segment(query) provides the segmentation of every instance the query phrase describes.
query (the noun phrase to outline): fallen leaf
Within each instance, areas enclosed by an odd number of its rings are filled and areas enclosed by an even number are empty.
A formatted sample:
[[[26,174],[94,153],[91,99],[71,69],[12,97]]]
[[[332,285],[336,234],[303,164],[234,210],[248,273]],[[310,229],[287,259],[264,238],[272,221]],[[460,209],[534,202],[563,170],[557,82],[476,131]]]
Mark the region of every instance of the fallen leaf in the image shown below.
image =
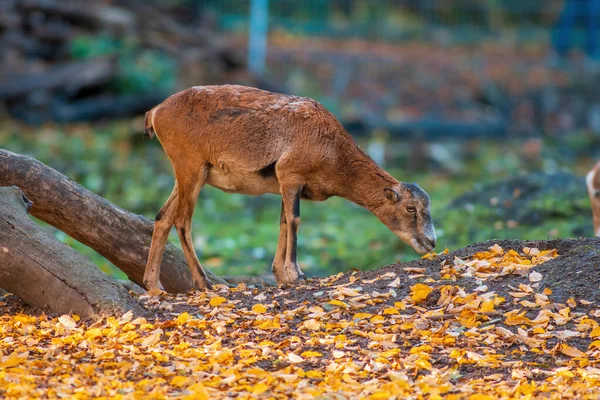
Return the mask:
[[[76,329],[77,325],[74,319],[69,315],[63,315],[58,318],[58,319],[60,323],[64,328],[69,329]]]
[[[566,344],[561,344],[559,347],[560,352],[568,356],[573,357],[586,357],[587,355],[581,351],[576,348],[570,346]]]
[[[426,299],[429,294],[433,289],[431,287],[424,284],[415,284],[417,285],[411,286],[411,298],[413,302],[418,303]]]
[[[541,274],[536,271],[534,271],[529,274],[529,280],[532,282],[538,282],[542,280],[542,274]]]
[[[257,314],[262,314],[268,311],[265,305],[261,304],[256,304],[252,306],[252,311]]]
[[[303,358],[293,353],[290,353],[288,356],[288,360],[292,363],[300,363],[305,361]]]
[[[164,333],[162,329],[158,328],[151,333],[150,336],[146,337],[141,343],[143,347],[150,347],[156,345],[161,339],[162,334]]]
[[[316,331],[320,329],[321,327],[321,323],[318,321],[314,319],[309,319],[302,324],[304,328],[308,329],[309,330]]]
[[[216,307],[226,302],[227,300],[223,297],[214,297],[212,298],[211,299],[209,303],[211,305],[209,306]]]
[[[400,286],[400,282],[401,282],[399,277],[397,278],[389,284],[386,286],[396,288]]]

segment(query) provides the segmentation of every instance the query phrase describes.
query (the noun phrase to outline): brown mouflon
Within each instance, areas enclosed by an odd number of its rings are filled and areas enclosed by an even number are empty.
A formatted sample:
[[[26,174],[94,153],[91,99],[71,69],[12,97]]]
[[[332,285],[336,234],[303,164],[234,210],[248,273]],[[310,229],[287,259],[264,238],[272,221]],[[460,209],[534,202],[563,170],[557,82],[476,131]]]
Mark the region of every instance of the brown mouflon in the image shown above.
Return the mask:
[[[595,236],[600,236],[600,161],[594,167],[588,174],[586,178],[587,187],[591,202],[592,206],[594,228]]]
[[[278,284],[291,284],[304,276],[297,264],[297,235],[300,223],[300,199],[322,201],[332,196],[341,196],[368,209],[394,233],[421,254],[435,249],[436,237],[430,214],[429,196],[417,184],[399,182],[372,161],[355,143],[336,118],[323,106],[312,99],[275,93],[237,85],[195,87],[176,93],[146,113],[145,126],[147,136],[156,135],[173,166],[176,181],[172,193],[156,217],[151,246],[144,276],[144,284],[148,290],[162,289],[159,279],[161,259],[170,229],[175,224],[195,287],[210,288],[210,284],[192,246],[191,222],[197,198],[202,187],[208,184],[229,193],[256,195],[267,193],[281,194],[282,198],[279,239],[272,269]]]

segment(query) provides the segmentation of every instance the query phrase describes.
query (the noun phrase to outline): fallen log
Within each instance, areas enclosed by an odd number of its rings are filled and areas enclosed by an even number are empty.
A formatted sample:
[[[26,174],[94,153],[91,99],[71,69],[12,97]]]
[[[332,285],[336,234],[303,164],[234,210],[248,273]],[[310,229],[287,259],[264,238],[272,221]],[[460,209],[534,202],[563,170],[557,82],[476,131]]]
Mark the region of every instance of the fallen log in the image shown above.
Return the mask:
[[[19,186],[33,203],[30,214],[59,229],[80,242],[95,250],[123,271],[136,284],[143,286],[143,275],[153,232],[153,221],[125,210],[79,185],[57,171],[30,157],[0,149],[0,186]],[[182,252],[171,244],[167,244],[163,258],[160,280],[167,292],[184,292],[192,288],[191,275]],[[210,282],[218,284],[228,284],[208,271]]]
[[[51,107],[41,110],[34,105],[30,98],[15,103],[8,108],[11,115],[24,121],[29,124],[39,124],[46,120],[51,120],[63,123],[97,120],[105,118],[122,118],[131,115],[140,115],[165,99],[167,94],[158,93],[119,96],[113,95],[103,95],[72,101],[65,101],[59,98],[48,97],[53,101]]]
[[[53,118],[55,121],[65,123],[77,121],[86,121],[95,120],[103,118],[122,118],[131,115],[140,115],[165,99],[169,94],[157,92],[155,93],[123,96],[105,95],[94,97],[89,97],[78,101],[66,103],[65,102],[55,101],[53,105]]]
[[[85,61],[80,61],[63,63],[52,67],[45,71],[37,73],[16,74],[6,77],[0,84],[0,100],[11,99],[24,96],[36,90],[46,90],[58,88],[69,94],[74,94],[82,88],[104,84],[108,83],[116,75],[116,65],[114,60],[110,58],[101,58]]]
[[[46,1],[38,0],[21,0],[17,5],[18,8],[28,13],[41,13],[54,18],[59,18],[85,27],[90,30],[93,30],[101,28],[102,5],[93,3],[87,5],[83,7],[79,1],[66,0],[59,1],[53,0]]]
[[[139,315],[145,312],[122,285],[98,269],[93,263],[71,248],[59,241],[52,235],[39,226],[27,215],[31,202],[24,196],[22,191],[15,187],[0,187],[0,287],[16,295],[30,305],[50,310],[57,313],[74,313],[86,318],[96,318],[102,315],[123,314],[130,310]]]

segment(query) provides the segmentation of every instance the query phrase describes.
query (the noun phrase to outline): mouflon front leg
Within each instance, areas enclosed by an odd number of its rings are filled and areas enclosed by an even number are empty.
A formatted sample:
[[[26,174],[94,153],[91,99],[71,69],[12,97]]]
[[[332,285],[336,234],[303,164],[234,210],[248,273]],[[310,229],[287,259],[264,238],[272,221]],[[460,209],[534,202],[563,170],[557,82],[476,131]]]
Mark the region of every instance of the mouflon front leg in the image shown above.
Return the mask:
[[[282,183],[281,189],[283,208],[286,224],[281,226],[282,230],[285,227],[287,231],[286,235],[285,258],[283,265],[274,265],[274,273],[278,284],[281,285],[289,284],[305,278],[297,263],[297,238],[300,222],[300,197],[302,186],[295,184],[289,185]],[[280,231],[280,241],[284,235]],[[282,245],[278,243],[278,250]]]
[[[278,275],[284,268],[286,258],[287,236],[287,223],[285,215],[285,210],[284,205],[282,200],[281,208],[280,221],[280,227],[278,241],[276,250],[275,255],[272,266],[272,272],[275,276],[278,283],[281,281],[283,277]]]

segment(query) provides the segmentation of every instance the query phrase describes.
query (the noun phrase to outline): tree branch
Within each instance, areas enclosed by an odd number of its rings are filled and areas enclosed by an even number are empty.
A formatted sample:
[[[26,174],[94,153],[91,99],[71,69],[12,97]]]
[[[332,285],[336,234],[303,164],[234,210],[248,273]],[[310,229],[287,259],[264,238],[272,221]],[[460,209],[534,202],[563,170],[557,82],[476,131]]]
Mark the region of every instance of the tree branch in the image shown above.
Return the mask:
[[[123,271],[133,282],[143,286],[143,275],[153,232],[153,221],[125,210],[79,185],[59,172],[30,157],[0,149],[0,186],[19,186],[33,203],[30,213],[34,216],[61,230],[70,236],[95,250]],[[161,270],[161,282],[168,292],[184,292],[192,288],[191,276],[182,252],[170,243],[165,248]],[[227,282],[206,271],[212,283],[226,284]]]

